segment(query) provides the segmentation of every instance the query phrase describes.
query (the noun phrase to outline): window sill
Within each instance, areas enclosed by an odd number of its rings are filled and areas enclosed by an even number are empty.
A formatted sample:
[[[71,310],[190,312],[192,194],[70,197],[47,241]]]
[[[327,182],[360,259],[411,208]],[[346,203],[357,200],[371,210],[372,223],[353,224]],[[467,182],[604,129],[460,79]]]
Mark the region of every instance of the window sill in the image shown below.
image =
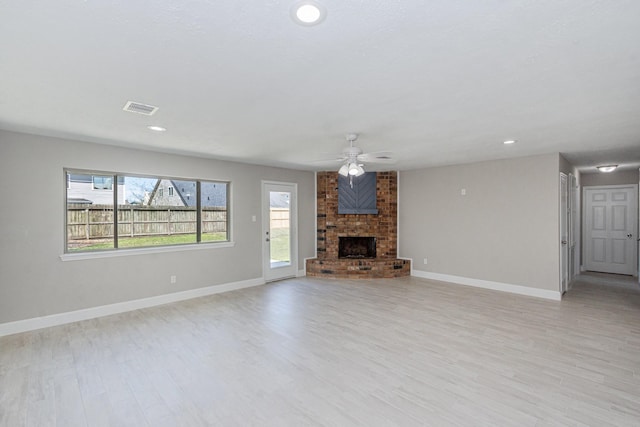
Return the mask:
[[[77,253],[66,253],[59,256],[62,261],[73,261],[91,259],[109,258],[136,255],[141,255],[174,252],[187,251],[208,250],[213,249],[234,247],[236,242],[222,242],[221,243],[191,244],[170,246],[139,248],[111,250],[105,251]]]

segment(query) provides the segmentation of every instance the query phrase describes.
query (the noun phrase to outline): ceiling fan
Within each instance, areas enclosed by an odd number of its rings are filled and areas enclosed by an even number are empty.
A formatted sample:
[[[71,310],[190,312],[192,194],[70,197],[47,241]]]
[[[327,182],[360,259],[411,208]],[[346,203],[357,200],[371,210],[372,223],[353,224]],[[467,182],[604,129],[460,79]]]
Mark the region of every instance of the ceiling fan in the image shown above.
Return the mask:
[[[345,177],[362,176],[365,172],[363,167],[365,163],[390,163],[394,162],[391,152],[381,151],[382,152],[364,153],[361,148],[354,146],[354,142],[357,140],[359,135],[356,133],[350,133],[345,135],[346,139],[350,146],[343,150],[342,156],[336,160],[344,162],[338,172]]]

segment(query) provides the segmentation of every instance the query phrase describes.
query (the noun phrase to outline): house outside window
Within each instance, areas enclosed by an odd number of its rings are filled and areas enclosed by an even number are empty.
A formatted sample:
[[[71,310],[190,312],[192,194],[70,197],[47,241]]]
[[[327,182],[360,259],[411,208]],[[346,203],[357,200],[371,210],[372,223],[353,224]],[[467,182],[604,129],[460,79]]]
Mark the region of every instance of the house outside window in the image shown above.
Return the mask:
[[[113,177],[111,176],[92,176],[93,185],[93,189],[96,190],[112,190],[113,186]]]

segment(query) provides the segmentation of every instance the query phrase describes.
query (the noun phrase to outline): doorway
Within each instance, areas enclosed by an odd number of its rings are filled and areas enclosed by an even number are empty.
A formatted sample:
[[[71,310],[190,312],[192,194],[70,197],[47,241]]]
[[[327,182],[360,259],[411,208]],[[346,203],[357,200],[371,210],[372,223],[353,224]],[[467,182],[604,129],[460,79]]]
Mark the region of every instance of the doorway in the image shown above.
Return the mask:
[[[297,258],[297,185],[292,183],[268,182],[262,181],[263,191],[263,273],[265,281],[273,281],[296,276],[298,263]]]
[[[584,257],[584,268],[589,271],[630,275],[634,275],[637,270],[637,242],[638,204],[636,199],[638,192],[638,185],[622,185],[618,186],[602,186],[584,187]]]

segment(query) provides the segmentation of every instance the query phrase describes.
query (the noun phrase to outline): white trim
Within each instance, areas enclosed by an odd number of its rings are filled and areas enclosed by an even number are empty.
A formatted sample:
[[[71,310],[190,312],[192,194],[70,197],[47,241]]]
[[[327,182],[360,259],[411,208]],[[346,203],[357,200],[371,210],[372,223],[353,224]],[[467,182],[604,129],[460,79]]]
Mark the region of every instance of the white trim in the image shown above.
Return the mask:
[[[587,186],[582,186],[583,190],[583,194],[586,189],[597,190],[602,190],[620,188],[627,188],[631,187],[632,189],[637,190],[639,186],[639,184],[619,184],[615,185],[609,185]]]
[[[257,286],[266,284],[263,278],[256,278],[247,280],[216,285],[146,298],[128,301],[51,315],[0,324],[0,337],[13,334],[35,330],[90,319],[151,307],[172,303],[219,293]]]
[[[446,282],[488,289],[547,299],[561,301],[561,296],[560,292],[504,283],[464,277],[416,270],[411,269],[411,275],[415,277]]]
[[[401,190],[402,192],[400,181],[400,172],[398,169],[396,172],[396,190],[397,188],[396,195],[396,254],[399,255],[400,253],[400,249],[401,237],[400,239],[401,232],[400,215],[400,211],[401,207],[400,202]]]
[[[62,261],[73,261],[91,259],[107,258],[134,255],[139,255],[160,253],[186,251],[226,248],[235,246],[235,242],[229,241],[227,242],[190,244],[167,246],[152,247],[110,250],[93,252],[71,253],[66,253],[59,256]]]
[[[317,176],[318,172],[314,170],[314,209],[313,226],[312,228],[313,232],[312,237],[313,235],[314,249],[314,258],[318,258],[317,249],[317,237],[318,221],[317,223],[318,215],[318,189]],[[305,275],[306,273],[306,261],[305,263]]]
[[[569,219],[567,212],[570,203],[569,196],[569,184],[570,186],[568,175],[563,172],[559,172],[558,193],[558,210],[558,218],[559,220],[558,227],[559,269],[558,271],[559,283],[558,283],[560,295],[568,290],[568,284],[570,280],[569,273],[569,249],[570,241],[569,237],[570,233],[570,228]],[[563,178],[564,176],[566,204],[564,212],[563,210],[562,201],[563,196],[562,187]],[[566,284],[566,289],[563,289],[563,275],[565,271],[562,269],[566,269]],[[562,234],[563,221],[566,221],[566,234],[564,237]],[[564,249],[562,243],[563,237],[565,240]],[[566,257],[562,258],[564,254]]]

